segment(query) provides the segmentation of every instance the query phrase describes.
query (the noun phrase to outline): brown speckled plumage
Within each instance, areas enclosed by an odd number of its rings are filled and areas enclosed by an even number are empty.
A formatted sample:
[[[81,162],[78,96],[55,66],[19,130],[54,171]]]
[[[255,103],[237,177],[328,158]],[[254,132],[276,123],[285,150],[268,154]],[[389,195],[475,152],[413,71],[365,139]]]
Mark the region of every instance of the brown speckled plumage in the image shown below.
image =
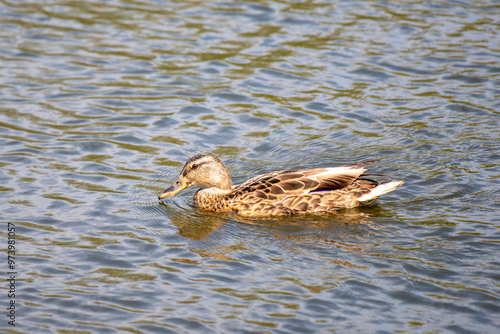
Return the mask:
[[[170,197],[181,190],[193,185],[199,185],[204,186],[194,194],[194,201],[200,208],[212,211],[232,211],[245,216],[280,215],[321,212],[330,212],[340,208],[352,208],[369,202],[403,184],[401,181],[395,181],[380,183],[363,177],[364,167],[377,161],[373,160],[362,162],[357,164],[330,168],[318,168],[302,170],[288,170],[273,172],[255,177],[240,185],[232,186],[229,171],[217,157],[210,153],[201,153],[189,159],[186,163],[177,181],[160,195],[159,199]]]

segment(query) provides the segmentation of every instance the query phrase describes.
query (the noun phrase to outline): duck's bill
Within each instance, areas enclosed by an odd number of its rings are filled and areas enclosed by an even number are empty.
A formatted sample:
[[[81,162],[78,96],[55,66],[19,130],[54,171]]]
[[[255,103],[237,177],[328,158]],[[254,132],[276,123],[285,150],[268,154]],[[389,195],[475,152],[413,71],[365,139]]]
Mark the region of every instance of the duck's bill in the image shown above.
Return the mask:
[[[168,188],[158,196],[159,201],[160,200],[174,196],[176,194],[182,190],[188,187],[188,186],[185,181],[181,178],[179,178],[173,185]]]

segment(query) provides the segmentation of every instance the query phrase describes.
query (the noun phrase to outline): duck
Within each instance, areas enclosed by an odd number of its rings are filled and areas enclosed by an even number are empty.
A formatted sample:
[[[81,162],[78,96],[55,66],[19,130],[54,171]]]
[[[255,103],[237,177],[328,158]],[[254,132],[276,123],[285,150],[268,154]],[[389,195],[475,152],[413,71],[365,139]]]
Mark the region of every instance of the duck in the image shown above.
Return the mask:
[[[213,153],[205,152],[196,155],[188,159],[175,182],[158,196],[159,201],[171,197],[190,186],[202,186],[192,197],[196,206],[204,210],[215,212],[230,211],[242,216],[271,216],[292,215],[296,214],[336,212],[340,209],[357,207],[371,202],[380,196],[390,192],[402,185],[404,181],[392,181],[380,183],[370,179],[365,176],[381,174],[365,174],[365,167],[380,160],[369,160],[354,164],[335,167],[304,169],[295,169],[276,171],[257,176],[239,185],[232,185],[231,177],[228,169]]]

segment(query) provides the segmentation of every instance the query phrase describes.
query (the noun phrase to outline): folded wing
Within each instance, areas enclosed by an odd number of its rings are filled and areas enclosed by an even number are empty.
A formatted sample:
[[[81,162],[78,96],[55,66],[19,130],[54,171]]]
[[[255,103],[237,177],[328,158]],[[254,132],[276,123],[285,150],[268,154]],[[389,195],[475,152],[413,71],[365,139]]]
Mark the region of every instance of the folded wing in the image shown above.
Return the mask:
[[[282,196],[301,195],[324,192],[341,189],[347,187],[363,174],[365,170],[363,167],[377,161],[376,159],[353,165],[349,165],[331,168],[319,168],[303,170],[288,170],[275,172],[262,175],[255,177],[240,185],[235,187],[236,193],[253,193],[254,196],[265,199],[270,199]]]

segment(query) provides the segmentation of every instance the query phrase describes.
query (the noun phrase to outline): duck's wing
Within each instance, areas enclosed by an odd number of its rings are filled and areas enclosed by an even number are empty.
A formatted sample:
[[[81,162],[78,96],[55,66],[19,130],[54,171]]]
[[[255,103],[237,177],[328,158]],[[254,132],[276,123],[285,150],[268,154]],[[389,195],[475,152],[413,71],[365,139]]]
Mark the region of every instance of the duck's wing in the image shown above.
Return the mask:
[[[273,197],[294,195],[298,196],[313,193],[330,191],[344,188],[348,186],[364,173],[365,169],[363,167],[377,161],[378,160],[370,160],[358,164],[329,168],[320,168],[301,170],[289,170],[279,171],[261,175],[253,178],[242,184],[235,187],[235,194],[252,194],[256,197],[271,199]]]

